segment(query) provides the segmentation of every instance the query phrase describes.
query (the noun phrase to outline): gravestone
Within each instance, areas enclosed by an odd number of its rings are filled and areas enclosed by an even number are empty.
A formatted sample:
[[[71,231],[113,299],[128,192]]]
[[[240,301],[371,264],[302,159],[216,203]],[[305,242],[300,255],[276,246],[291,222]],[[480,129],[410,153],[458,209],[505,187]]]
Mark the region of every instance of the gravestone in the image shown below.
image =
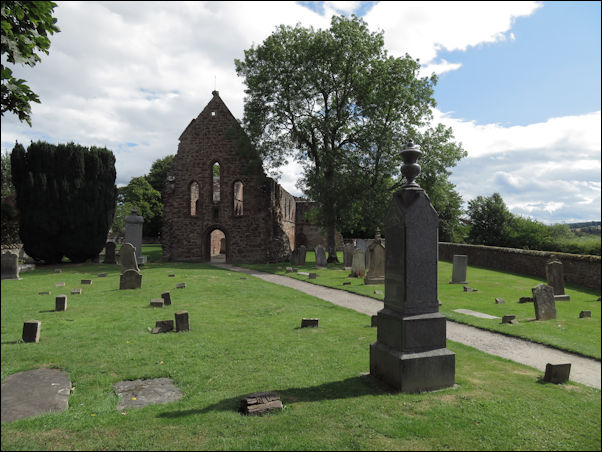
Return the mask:
[[[519,323],[516,320],[516,316],[514,315],[506,315],[502,317],[502,323],[515,324]]]
[[[61,294],[56,296],[55,301],[55,311],[66,311],[67,307],[67,296],[63,294]]]
[[[565,295],[563,263],[554,256],[552,256],[551,260],[546,263],[546,274],[547,284],[553,288],[554,295]]]
[[[356,239],[355,248],[355,249],[359,249],[363,251],[365,253],[367,249],[367,243],[365,239]]]
[[[369,248],[368,253],[371,257],[367,260],[370,262],[370,268],[367,269],[364,281],[364,285],[384,284],[385,280],[385,249],[380,242],[374,242]]]
[[[295,248],[291,253],[290,257],[290,261],[291,265],[297,266],[295,265],[300,265],[299,261],[300,259],[299,252],[299,248]],[[287,269],[289,268],[288,266]]]
[[[385,234],[387,238],[384,309],[378,311],[377,341],[370,345],[370,374],[399,392],[414,393],[449,387],[455,385],[455,354],[446,348],[446,319],[439,311],[438,292],[438,216],[425,192],[414,181],[420,170],[416,160],[422,152],[410,141],[402,153],[403,164],[400,170],[407,181],[394,195],[385,217]]]
[[[530,302],[534,302],[533,297],[520,297],[518,302],[521,304]]]
[[[452,279],[449,284],[467,284],[466,278],[467,268],[467,255],[454,255],[453,260]]]
[[[175,314],[176,332],[185,331],[189,331],[189,315],[188,311],[177,311]]]
[[[181,399],[182,395],[179,389],[174,385],[172,380],[168,378],[158,378],[154,379],[141,379],[130,381],[122,381],[114,384],[114,390],[116,395],[121,398],[116,410],[121,410],[133,408],[138,408],[149,404],[166,403]]]
[[[125,217],[125,238],[123,242],[132,244],[134,246],[136,259],[138,264],[142,265],[146,263],[147,258],[141,254],[142,250],[142,233],[144,220],[143,217],[138,215],[136,207],[134,207],[130,215]],[[121,258],[121,250],[120,252],[120,260]]]
[[[74,288],[72,289],[71,289],[70,293],[73,294],[82,294],[82,289],[80,288]]]
[[[164,305],[170,305],[172,304],[170,292],[168,291],[161,293],[161,296],[164,301]]]
[[[532,289],[534,304],[535,308],[536,320],[547,320],[556,318],[555,302],[553,289],[551,286],[544,284],[540,284]]]
[[[384,244],[381,238],[380,231],[378,227],[375,234],[375,238],[366,240],[365,263],[366,273],[370,272],[372,255],[371,251],[374,246],[378,243],[384,246]]]
[[[134,247],[131,243],[124,243],[120,250],[120,262],[122,270],[120,277],[120,290],[141,288],[142,274],[140,273]]]
[[[164,299],[162,298],[151,298],[150,302],[150,306],[153,307],[157,307],[161,308],[164,307]]]
[[[297,265],[305,265],[306,261],[306,257],[307,249],[305,245],[302,245],[298,247],[299,251],[299,261]]]
[[[351,272],[349,276],[354,277],[365,277],[365,254],[363,250],[358,248],[354,250],[353,255]]]
[[[495,301],[495,303],[498,304],[505,304],[505,299],[501,298],[497,298],[496,296]]]
[[[186,288],[186,283],[184,282],[180,283],[178,283],[176,284],[176,288]]]
[[[80,282],[82,285],[92,285],[93,281],[89,279],[84,279],[80,280]]]
[[[1,280],[9,279],[13,279],[20,280],[19,274],[18,253],[7,250],[2,252],[0,265],[1,267]]]
[[[151,332],[153,334],[163,333],[171,331],[173,331],[174,327],[174,321],[172,320],[163,320],[159,321],[156,321],[155,329],[154,327]]]
[[[105,257],[103,263],[108,264],[116,264],[116,246],[115,242],[111,241],[107,241],[105,247]]]
[[[555,364],[547,363],[543,380],[545,382],[550,382],[556,384],[566,383],[569,379],[571,365],[570,363],[562,364]]]
[[[22,340],[25,342],[29,342],[38,343],[39,341],[41,325],[41,321],[32,320],[24,322],[22,334]]]
[[[311,271],[308,275],[308,279],[315,279],[317,278],[317,274],[312,272]]]
[[[344,245],[343,250],[343,264],[345,269],[350,269],[352,265],[354,247],[352,243],[348,243]]]
[[[312,327],[318,327],[319,319],[317,318],[302,318],[301,327],[301,328]]]
[[[579,317],[580,318],[591,318],[591,310],[584,310],[580,312]]]
[[[240,402],[239,412],[245,415],[260,415],[275,411],[279,411],[283,409],[283,405],[277,392],[262,392],[260,393],[256,393],[250,394],[241,399]]]
[[[318,244],[315,248],[315,258],[316,266],[319,267],[327,267],[327,260],[324,247],[320,244]]]

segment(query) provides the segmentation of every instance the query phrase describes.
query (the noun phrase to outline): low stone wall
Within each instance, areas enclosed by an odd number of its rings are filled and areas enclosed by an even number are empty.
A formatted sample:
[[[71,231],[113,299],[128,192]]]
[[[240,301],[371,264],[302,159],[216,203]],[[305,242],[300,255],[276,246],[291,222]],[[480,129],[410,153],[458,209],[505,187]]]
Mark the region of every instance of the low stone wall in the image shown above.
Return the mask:
[[[544,278],[546,278],[545,264],[554,254],[563,264],[563,269],[566,283],[573,284],[600,291],[601,285],[601,258],[597,256],[582,255],[554,252],[527,250],[508,248],[439,242],[439,259],[451,262],[455,254],[468,256],[468,265],[472,265]]]

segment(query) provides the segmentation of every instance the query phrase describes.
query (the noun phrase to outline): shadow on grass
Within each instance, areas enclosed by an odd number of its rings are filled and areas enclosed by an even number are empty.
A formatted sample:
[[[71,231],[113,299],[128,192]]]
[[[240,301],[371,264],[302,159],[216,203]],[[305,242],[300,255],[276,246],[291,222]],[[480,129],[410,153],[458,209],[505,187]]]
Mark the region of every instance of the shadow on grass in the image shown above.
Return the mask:
[[[273,391],[278,393],[283,404],[290,404],[300,402],[311,402],[349,398],[354,398],[369,395],[380,395],[392,392],[368,374],[349,378],[343,380],[310,387],[281,389]],[[248,392],[236,397],[225,399],[201,409],[186,410],[165,412],[158,415],[158,417],[165,418],[177,418],[191,415],[202,414],[214,411],[238,411],[240,404],[240,400],[248,395]],[[272,389],[263,389],[266,390],[272,391]]]

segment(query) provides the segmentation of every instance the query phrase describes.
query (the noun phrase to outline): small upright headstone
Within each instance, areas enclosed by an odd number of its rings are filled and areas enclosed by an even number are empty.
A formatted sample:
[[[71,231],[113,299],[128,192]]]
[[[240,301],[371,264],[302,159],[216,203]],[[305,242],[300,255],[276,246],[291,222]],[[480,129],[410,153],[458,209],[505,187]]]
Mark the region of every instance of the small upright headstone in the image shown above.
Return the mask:
[[[463,288],[464,292],[476,292],[479,290],[468,286],[464,286]]]
[[[299,261],[299,248],[295,248],[291,253],[290,258],[290,264],[295,266],[300,264]],[[286,267],[289,268],[291,267]]]
[[[174,327],[174,321],[172,320],[163,320],[159,321],[156,321],[156,325],[155,327],[151,332],[152,334],[163,333],[170,331],[173,331]]]
[[[82,294],[82,289],[80,288],[74,288],[72,289],[71,289],[70,293],[73,294]]]
[[[570,363],[562,364],[555,364],[547,363],[544,376],[543,381],[558,384],[564,383],[568,381],[570,373],[571,365]]]
[[[356,243],[355,248],[358,249],[362,250],[365,253],[367,249],[367,243],[365,239],[356,239]]]
[[[305,265],[306,261],[306,257],[307,249],[305,245],[301,245],[298,249],[299,249],[299,261],[297,265]]]
[[[324,247],[320,244],[318,244],[315,248],[315,256],[316,266],[319,267],[327,267],[327,260]]]
[[[120,261],[122,269],[122,272],[120,276],[120,290],[129,289],[136,289],[141,288],[142,276],[139,270],[138,264],[135,253],[135,249],[133,245],[129,243],[124,243],[120,250]]]
[[[308,279],[315,279],[317,278],[317,274],[312,272],[311,271],[308,275]]]
[[[369,260],[370,264],[370,268],[367,269],[364,284],[369,285],[380,284],[384,284],[385,280],[385,248],[379,241],[373,243],[369,248],[368,252],[370,256]]]
[[[176,288],[186,288],[186,283],[184,282],[182,283],[180,283],[176,284]]]
[[[344,268],[346,269],[350,269],[352,265],[354,246],[350,243],[346,243],[343,249],[343,260]]]
[[[564,278],[563,265],[561,261],[554,256],[552,256],[550,261],[546,262],[546,274],[547,284],[553,288],[554,295],[565,295]]]
[[[293,270],[292,267],[286,267],[285,271],[286,273],[290,273],[294,271]]]
[[[108,264],[116,264],[116,246],[115,242],[111,241],[107,241],[105,247],[105,257],[103,263]]]
[[[176,331],[176,332],[185,331],[189,331],[189,315],[188,311],[179,311],[175,313]]]
[[[63,294],[61,294],[56,296],[55,301],[55,311],[66,311],[67,307],[67,296]]]
[[[467,284],[466,278],[467,268],[467,255],[454,255],[453,260],[452,279],[449,284]]]
[[[579,315],[579,318],[591,318],[591,310],[583,310],[585,311],[581,311]]]
[[[92,285],[92,280],[88,279],[83,279],[79,282],[83,285]]]
[[[130,215],[125,217],[125,242],[133,245],[135,249],[135,256],[138,264],[142,265],[146,263],[146,256],[142,256],[142,234],[144,221],[143,217],[138,215],[136,207],[134,207]],[[120,255],[121,257],[121,250]]]
[[[20,279],[19,274],[18,253],[7,250],[2,252],[0,265],[1,267],[1,280],[10,279]]]
[[[544,284],[540,284],[532,289],[536,316],[536,320],[547,320],[556,318],[555,300],[552,286]]]
[[[302,318],[301,327],[301,328],[312,327],[318,327],[319,319],[317,318]]]
[[[172,303],[170,293],[171,292],[167,291],[161,294],[161,296],[164,301],[164,305],[171,305]]]
[[[365,254],[363,250],[358,248],[354,250],[353,255],[351,272],[349,276],[354,277],[365,277]]]
[[[164,305],[164,299],[162,298],[152,298],[150,301],[150,306],[153,307],[158,307],[162,308]]]
[[[41,325],[41,321],[32,320],[30,321],[24,322],[23,330],[22,335],[22,340],[25,342],[31,342],[38,343],[39,341]]]
[[[506,315],[502,317],[502,323],[517,324],[516,317],[515,315]]]
[[[495,301],[495,303],[498,304],[505,304],[505,299],[501,298],[497,298],[496,296]]]

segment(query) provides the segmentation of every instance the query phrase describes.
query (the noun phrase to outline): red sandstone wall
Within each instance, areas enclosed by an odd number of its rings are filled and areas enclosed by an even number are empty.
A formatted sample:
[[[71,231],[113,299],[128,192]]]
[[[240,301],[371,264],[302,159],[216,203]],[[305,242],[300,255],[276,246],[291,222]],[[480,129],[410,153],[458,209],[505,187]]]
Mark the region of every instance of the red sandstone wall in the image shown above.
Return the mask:
[[[452,262],[454,254],[468,255],[468,264],[478,266],[539,277],[546,279],[545,265],[552,255],[556,256],[563,264],[563,269],[566,283],[573,284],[600,291],[601,285],[601,258],[597,256],[586,256],[571,254],[507,248],[439,242],[439,259]]]

